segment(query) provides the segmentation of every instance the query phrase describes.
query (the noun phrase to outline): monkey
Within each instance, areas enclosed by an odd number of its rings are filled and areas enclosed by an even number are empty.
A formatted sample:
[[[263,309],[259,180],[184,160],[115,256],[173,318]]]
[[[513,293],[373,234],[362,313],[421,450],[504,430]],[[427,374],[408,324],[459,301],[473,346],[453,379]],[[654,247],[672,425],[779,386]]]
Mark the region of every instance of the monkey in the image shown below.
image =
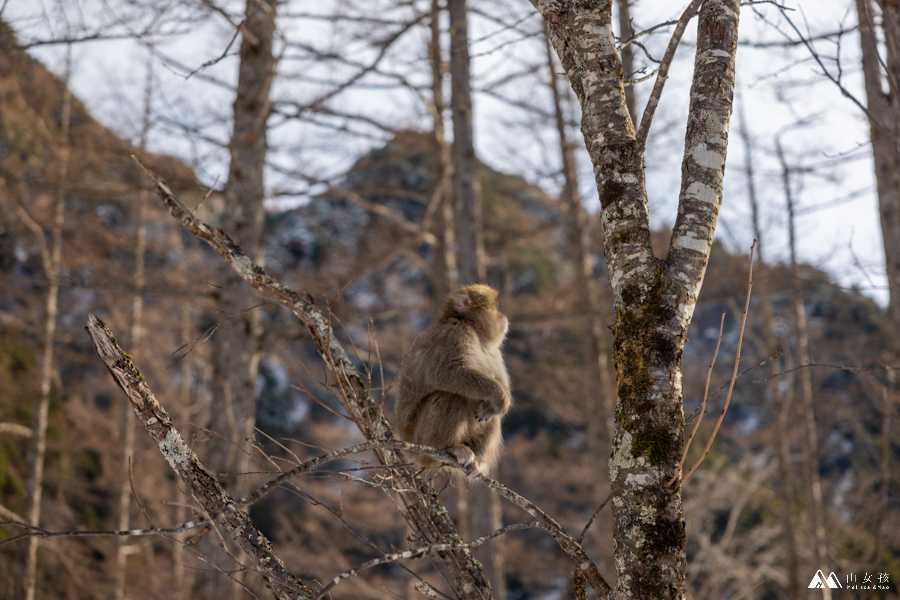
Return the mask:
[[[497,290],[485,285],[477,284],[461,288],[450,294],[439,311],[436,320],[415,341],[400,369],[396,415],[400,438],[404,441],[441,448],[451,453],[468,472],[488,476],[495,465],[502,447],[501,418],[509,411],[512,401],[509,376],[500,350],[508,329],[508,319],[499,309]],[[411,459],[417,466],[429,469],[441,466],[435,458],[416,453]]]

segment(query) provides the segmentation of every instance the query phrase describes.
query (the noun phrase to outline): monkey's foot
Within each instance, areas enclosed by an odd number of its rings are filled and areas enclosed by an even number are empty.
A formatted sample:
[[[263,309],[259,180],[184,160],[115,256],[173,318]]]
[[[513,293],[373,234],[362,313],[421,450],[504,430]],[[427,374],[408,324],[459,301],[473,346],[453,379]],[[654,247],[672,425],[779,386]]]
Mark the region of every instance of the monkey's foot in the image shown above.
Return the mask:
[[[454,446],[447,449],[457,460],[460,465],[466,471],[467,475],[477,475],[488,476],[488,467],[486,463],[475,455],[473,451],[468,446]]]
[[[472,471],[476,467],[478,462],[472,450],[466,446],[454,446],[447,449],[456,459],[459,464],[468,472]]]

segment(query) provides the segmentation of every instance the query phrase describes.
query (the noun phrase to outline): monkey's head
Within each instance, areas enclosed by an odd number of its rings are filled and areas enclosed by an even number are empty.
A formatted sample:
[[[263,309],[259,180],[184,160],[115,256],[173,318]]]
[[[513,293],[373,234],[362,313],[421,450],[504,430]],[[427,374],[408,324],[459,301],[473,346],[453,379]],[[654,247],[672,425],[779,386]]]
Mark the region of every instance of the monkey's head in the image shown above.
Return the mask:
[[[487,343],[499,344],[505,336],[508,328],[508,318],[499,310],[498,291],[489,286],[481,284],[473,284],[459,289],[451,293],[441,309],[440,318],[442,322],[452,319],[456,319],[467,323],[473,326]]]

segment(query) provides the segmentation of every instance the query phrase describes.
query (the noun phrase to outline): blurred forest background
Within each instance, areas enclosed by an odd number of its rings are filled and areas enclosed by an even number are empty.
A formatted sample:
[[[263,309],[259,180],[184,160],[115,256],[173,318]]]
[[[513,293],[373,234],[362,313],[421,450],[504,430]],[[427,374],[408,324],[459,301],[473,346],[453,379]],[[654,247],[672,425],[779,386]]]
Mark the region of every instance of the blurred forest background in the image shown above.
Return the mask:
[[[456,222],[451,199],[463,189],[480,202],[483,254],[475,259],[487,282],[498,288],[511,324],[505,350],[515,404],[503,426],[506,449],[496,478],[539,505],[572,532],[579,532],[609,493],[607,462],[614,397],[612,310],[591,170],[578,129],[580,116],[531,5],[510,0],[469,3],[466,73],[454,72],[461,54],[446,12],[466,3],[410,1],[282,3],[272,31],[249,15],[263,3],[174,0],[2,2],[0,30],[0,521],[28,521],[52,532],[175,526],[194,516],[171,470],[142,429],[83,331],[90,312],[109,324],[196,453],[237,497],[301,460],[363,440],[337,403],[307,332],[287,312],[254,296],[224,271],[222,259],[170,218],[132,155],[139,155],[198,216],[221,227],[285,283],[329,310],[335,331],[391,415],[393,377],[415,337],[427,325],[464,261],[447,248],[468,226]],[[835,598],[897,598],[900,575],[900,498],[896,329],[889,312],[869,126],[864,111],[840,95],[843,88],[867,105],[857,8],[868,6],[882,58],[900,59],[883,22],[900,17],[896,2],[794,2],[793,12],[763,2],[745,9],[723,215],[684,356],[685,414],[698,410],[723,311],[728,311],[707,413],[719,415],[737,344],[752,238],[759,242],[741,367],[728,413],[707,460],[684,487],[689,599],[819,597],[806,587],[818,569],[878,589],[833,591]],[[210,540],[184,549],[181,536],[21,539],[0,545],[0,598],[268,598],[262,584]],[[365,459],[341,461],[268,495],[249,510],[291,571],[303,579],[323,582],[373,557],[405,547],[406,525],[388,496],[372,484]],[[569,561],[545,531],[513,532],[479,551],[500,598],[569,598]],[[680,10],[645,1],[616,4],[620,40],[652,29],[622,49],[639,107]],[[660,110],[647,163],[658,256],[671,237],[665,215],[676,192],[685,110],[674,100]],[[424,559],[369,569],[333,588],[333,598],[413,598],[411,571],[433,578],[434,566]],[[467,539],[526,518],[516,506],[449,486],[442,495]],[[584,545],[604,573],[614,571],[608,508],[588,531]],[[459,150],[458,97],[474,97],[475,146]],[[692,50],[682,47],[666,94],[681,96]],[[810,221],[814,216],[849,231],[860,214],[871,222],[861,241]],[[132,64],[129,79],[101,78],[103,56]],[[715,419],[704,420],[688,462],[698,458]],[[267,57],[245,50],[247,36],[269,41]],[[896,78],[886,77],[886,107],[897,106]],[[33,546],[36,569],[31,593],[25,572]],[[0,522],[0,542],[23,530]],[[120,52],[122,39],[141,51]]]

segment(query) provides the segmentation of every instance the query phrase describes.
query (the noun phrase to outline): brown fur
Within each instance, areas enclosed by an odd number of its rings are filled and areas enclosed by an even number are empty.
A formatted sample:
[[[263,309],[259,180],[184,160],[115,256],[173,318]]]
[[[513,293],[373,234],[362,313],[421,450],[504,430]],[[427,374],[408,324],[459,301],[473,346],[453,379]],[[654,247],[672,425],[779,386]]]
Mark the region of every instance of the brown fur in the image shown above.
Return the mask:
[[[397,424],[400,437],[406,441],[446,449],[473,471],[487,476],[496,463],[502,446],[500,419],[510,410],[511,402],[509,379],[500,349],[506,334],[508,323],[506,318],[499,310],[496,290],[481,284],[461,288],[450,295],[439,312],[437,320],[418,337],[401,368],[397,406]],[[417,454],[410,458],[419,466],[433,469],[440,463],[429,457]]]

